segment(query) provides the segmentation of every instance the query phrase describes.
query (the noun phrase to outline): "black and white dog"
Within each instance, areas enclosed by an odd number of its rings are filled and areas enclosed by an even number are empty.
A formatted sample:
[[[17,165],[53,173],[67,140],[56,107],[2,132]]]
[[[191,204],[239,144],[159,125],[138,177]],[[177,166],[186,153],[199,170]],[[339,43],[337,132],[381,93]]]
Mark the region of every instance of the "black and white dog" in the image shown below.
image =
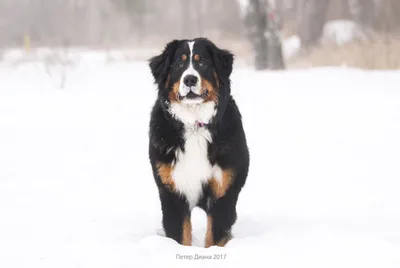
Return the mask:
[[[239,194],[246,181],[249,167],[249,153],[240,112],[231,94],[230,76],[232,71],[234,57],[231,52],[219,48],[207,38],[198,38],[191,40],[175,40],[167,44],[163,52],[149,60],[149,66],[158,88],[158,96],[151,113],[149,137],[149,156],[155,181],[158,187],[163,217],[162,221],[166,236],[183,245],[192,245],[192,230],[190,218],[193,207],[201,207],[208,214],[208,223],[205,241],[205,246],[225,246],[232,236],[231,229],[237,218],[236,206]]]

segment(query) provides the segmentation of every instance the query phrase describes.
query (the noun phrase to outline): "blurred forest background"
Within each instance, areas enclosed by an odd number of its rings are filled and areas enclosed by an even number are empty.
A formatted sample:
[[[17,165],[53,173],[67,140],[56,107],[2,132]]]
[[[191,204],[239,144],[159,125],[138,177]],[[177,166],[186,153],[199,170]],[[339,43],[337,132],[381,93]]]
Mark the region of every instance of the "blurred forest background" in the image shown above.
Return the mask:
[[[216,0],[53,0],[0,0],[0,55],[9,48],[20,48],[31,51],[41,47],[54,48],[83,47],[93,49],[121,49],[143,51],[135,56],[146,58],[154,51],[158,51],[168,41],[174,38],[208,37],[219,45],[231,50],[244,62],[252,62],[254,57],[262,58],[257,51],[256,32],[268,42],[272,32],[280,43],[283,60],[288,67],[304,67],[330,65],[346,65],[373,69],[384,68],[400,68],[400,14],[400,0],[394,0]],[[249,5],[257,8],[251,10],[244,8]]]

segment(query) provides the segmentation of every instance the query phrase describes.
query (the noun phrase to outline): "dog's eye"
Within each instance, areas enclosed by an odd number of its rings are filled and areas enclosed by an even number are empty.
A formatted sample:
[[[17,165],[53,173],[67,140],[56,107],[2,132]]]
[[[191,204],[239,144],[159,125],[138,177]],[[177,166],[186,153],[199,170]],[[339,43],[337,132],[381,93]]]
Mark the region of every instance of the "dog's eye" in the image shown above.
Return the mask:
[[[201,61],[197,64],[201,67],[203,67],[207,64],[205,62]]]
[[[184,64],[183,62],[178,62],[178,66],[177,64],[178,68],[183,68]]]

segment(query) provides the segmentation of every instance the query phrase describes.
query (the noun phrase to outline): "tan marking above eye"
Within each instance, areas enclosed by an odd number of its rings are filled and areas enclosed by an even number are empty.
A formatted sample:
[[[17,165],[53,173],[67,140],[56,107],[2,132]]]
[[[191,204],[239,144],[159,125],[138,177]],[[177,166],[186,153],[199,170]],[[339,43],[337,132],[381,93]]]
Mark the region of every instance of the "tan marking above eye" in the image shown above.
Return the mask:
[[[181,57],[182,60],[185,61],[186,61],[187,57],[186,53],[185,55],[184,53]]]
[[[196,61],[200,60],[200,56],[197,54],[194,55],[194,60]]]

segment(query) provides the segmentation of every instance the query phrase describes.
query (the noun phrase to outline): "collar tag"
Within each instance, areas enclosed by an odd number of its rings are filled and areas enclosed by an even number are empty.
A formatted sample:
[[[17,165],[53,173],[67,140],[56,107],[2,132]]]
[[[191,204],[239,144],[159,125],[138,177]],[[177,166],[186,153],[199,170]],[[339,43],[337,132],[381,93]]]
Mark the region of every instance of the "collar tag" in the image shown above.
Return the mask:
[[[204,123],[201,122],[197,121],[196,121],[195,124],[195,130],[197,131],[199,128],[204,127],[208,124]]]

